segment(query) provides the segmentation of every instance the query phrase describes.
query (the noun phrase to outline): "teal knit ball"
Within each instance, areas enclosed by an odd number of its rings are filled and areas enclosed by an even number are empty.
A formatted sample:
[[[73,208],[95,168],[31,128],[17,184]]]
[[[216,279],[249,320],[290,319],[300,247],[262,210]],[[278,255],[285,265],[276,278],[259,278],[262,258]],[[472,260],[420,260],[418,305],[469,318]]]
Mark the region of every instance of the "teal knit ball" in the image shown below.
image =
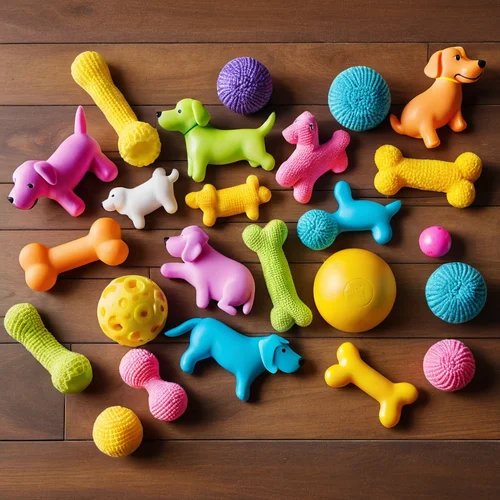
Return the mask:
[[[442,265],[432,273],[427,282],[425,290],[426,299],[430,309],[437,317],[449,323],[455,324],[467,322],[479,314],[485,305],[487,293],[486,284],[481,274],[474,268],[464,263],[454,262]]]
[[[381,75],[371,68],[364,66],[354,66],[340,73],[334,80],[331,85],[328,96],[328,102],[331,113],[338,123],[349,130],[358,131],[364,131],[374,128],[380,124],[388,114],[391,103],[391,97],[389,87]]]
[[[299,238],[304,245],[313,250],[322,250],[330,246],[334,241],[338,235],[338,227],[336,222],[329,213],[321,210],[310,210],[301,216],[298,221],[297,227],[297,231]]]

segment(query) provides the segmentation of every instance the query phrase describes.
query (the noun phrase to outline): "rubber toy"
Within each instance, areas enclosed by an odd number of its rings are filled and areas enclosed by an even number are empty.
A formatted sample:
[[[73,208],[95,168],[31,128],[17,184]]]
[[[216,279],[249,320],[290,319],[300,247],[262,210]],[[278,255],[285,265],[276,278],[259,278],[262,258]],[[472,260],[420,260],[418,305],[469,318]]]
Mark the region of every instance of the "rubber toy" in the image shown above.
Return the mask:
[[[122,380],[131,387],[136,388],[144,388],[149,394],[149,406],[151,414],[157,419],[170,422],[175,420],[181,416],[185,411],[187,406],[188,400],[187,394],[180,385],[162,380],[159,373],[159,364],[157,358],[150,352],[144,349],[132,349],[123,357],[120,363],[119,370]]]
[[[59,343],[45,327],[36,308],[32,304],[22,303],[13,306],[8,310],[4,319],[5,330],[15,340],[23,345],[44,368],[50,373],[53,386],[60,392],[64,394],[72,394],[79,393],[85,390],[91,382],[93,377],[92,367],[88,359],[83,355],[69,350]]]
[[[456,324],[468,322],[477,316],[484,307],[487,296],[487,288],[483,277],[476,269],[467,264],[459,262],[451,262],[440,266],[430,275],[425,288],[425,294],[428,306],[437,317],[448,323]]]
[[[465,208],[471,205],[475,198],[475,188],[473,183],[479,178],[482,170],[482,161],[476,154],[468,152],[462,154],[453,162],[449,162],[438,160],[409,159],[404,157],[399,149],[390,145],[386,145],[377,149],[375,156],[375,163],[379,171],[375,176],[374,185],[378,192],[386,196],[394,196],[402,187],[409,187],[422,190],[447,193],[447,202],[455,208]]]
[[[32,290],[40,292],[50,290],[56,283],[59,274],[96,261],[100,261],[111,266],[116,266],[122,264],[128,256],[129,249],[127,245],[121,238],[121,229],[117,222],[109,218],[100,218],[93,223],[87,235],[83,237],[52,248],[36,243],[29,244],[22,249],[19,256],[20,265],[25,272],[25,279],[27,284]]]
[[[256,252],[261,263],[265,281],[273,306],[270,316],[271,323],[274,329],[279,332],[286,332],[295,324],[301,327],[309,326],[313,318],[311,310],[298,296],[288,262],[282,248],[288,236],[288,230],[286,224],[280,220],[273,220],[263,228],[257,225],[251,225],[246,228],[242,235],[244,242],[249,249]]]
[[[120,91],[113,83],[107,63],[101,55],[96,52],[87,51],[78,55],[72,63],[71,72],[73,78],[92,98],[96,104],[103,113],[118,135],[118,147],[120,154],[125,161],[133,166],[140,167],[146,166],[154,162],[160,154],[161,146],[159,135],[156,129],[148,123],[138,121],[136,116]]]
[[[236,396],[243,401],[248,401],[250,394],[250,388],[255,379],[261,374],[267,371],[274,375],[278,370],[287,373],[294,373],[302,363],[302,358],[290,348],[287,340],[275,334],[263,337],[250,337],[242,335],[219,321],[211,318],[193,318],[164,333],[169,337],[176,337],[184,334],[192,330],[189,347],[181,357],[180,366],[184,372],[193,373],[196,365],[199,361],[211,357],[222,367],[236,376]]]
[[[197,182],[202,182],[205,178],[207,165],[224,165],[244,160],[248,161],[252,167],[262,166],[264,170],[269,171],[274,168],[275,162],[273,156],[266,152],[264,137],[271,131],[275,121],[275,113],[273,112],[262,126],[256,129],[222,130],[209,126],[210,114],[200,101],[192,99],[183,99],[177,103],[175,109],[157,113],[159,125],[166,130],[181,132],[185,137],[188,165],[188,175]]]
[[[423,365],[424,373],[426,378],[431,385],[440,390],[450,392],[461,390],[470,383],[475,373],[475,360],[473,355],[469,348],[463,343],[457,340],[451,339],[446,339],[436,343],[429,348],[424,358]]]
[[[325,321],[338,330],[351,333],[358,333],[367,331],[372,329],[382,322],[390,313],[394,304],[396,296],[396,283],[395,278],[388,264],[376,254],[363,249],[345,249],[330,256],[322,265],[317,273],[314,281],[313,292],[316,307]]]
[[[153,212],[162,206],[168,214],[172,214],[176,212],[178,207],[174,192],[174,188],[173,184],[177,181],[179,174],[177,170],[173,169],[169,176],[166,175],[166,171],[162,168],[156,168],[153,172],[151,179],[131,189],[120,187],[111,190],[107,199],[102,202],[102,205],[105,210],[110,212],[114,211],[127,216],[131,219],[136,229],[143,229],[145,226],[145,216]]]
[[[339,206],[338,210],[331,214],[321,210],[311,210],[303,214],[299,219],[297,227],[298,236],[304,245],[314,250],[323,250],[332,244],[340,233],[354,231],[371,231],[375,241],[380,244],[387,244],[392,238],[391,218],[401,209],[401,201],[397,200],[385,206],[369,200],[354,200],[351,193],[351,189],[348,183],[344,181],[340,181],[335,185],[334,194]]]
[[[295,200],[304,204],[310,201],[315,183],[319,177],[329,171],[340,173],[346,170],[348,163],[346,149],[350,141],[350,137],[348,133],[342,130],[337,130],[329,141],[320,146],[318,135],[318,125],[313,114],[305,110],[289,127],[282,132],[283,136],[288,143],[296,145],[296,149],[288,159],[279,168],[276,174],[276,180],[282,187],[292,187]]]
[[[201,209],[203,213],[203,222],[205,226],[212,227],[215,223],[218,217],[227,217],[244,213],[246,214],[248,218],[255,221],[259,218],[259,205],[270,201],[271,197],[271,191],[266,187],[260,186],[258,176],[251,175],[246,178],[246,183],[228,188],[217,190],[212,184],[206,184],[199,192],[192,192],[187,195],[185,199],[186,203],[190,208],[197,209]]]
[[[111,339],[121,345],[132,347],[137,347],[145,344],[156,338],[165,325],[168,313],[168,304],[164,293],[156,283],[148,278],[136,275],[127,275],[112,280],[102,292],[97,308],[97,318],[102,331]]]
[[[447,254],[451,247],[452,241],[450,233],[445,229],[439,226],[431,226],[422,231],[419,238],[419,247],[424,254],[430,257],[441,257]]]
[[[418,397],[418,391],[412,384],[404,382],[400,383],[393,383],[362,360],[358,350],[351,342],[345,342],[337,349],[337,359],[339,364],[332,365],[325,371],[325,381],[329,387],[340,388],[352,383],[380,403],[379,419],[382,425],[387,428],[392,428],[399,423],[403,406],[415,402]]]
[[[223,255],[208,244],[209,237],[199,226],[189,226],[184,229],[179,236],[165,238],[167,252],[173,257],[181,258],[184,263],[165,263],[161,268],[161,274],[167,278],[183,279],[192,285],[196,291],[196,305],[200,308],[204,309],[208,306],[211,299],[216,300],[219,308],[228,314],[237,315],[236,307],[241,306],[244,314],[249,314],[253,305],[255,294],[255,283],[251,272],[243,265]]]
[[[436,80],[434,84],[427,90],[408,103],[403,110],[400,121],[395,115],[390,115],[390,122],[392,127],[397,133],[423,140],[426,148],[436,148],[441,142],[435,130],[447,125],[455,132],[462,132],[467,126],[461,112],[462,98],[462,84],[476,82],[481,76],[486,65],[485,60],[470,60],[462,47],[452,47],[434,52],[424,70],[425,75]]]
[[[266,67],[256,59],[249,57],[239,57],[228,62],[222,69],[217,80],[217,90],[218,96],[224,106],[238,114],[247,115],[257,112],[267,104],[271,97],[273,89],[272,79],[270,74]]]
[[[9,194],[8,201],[18,208],[24,210],[33,209],[39,198],[47,197],[58,202],[71,216],[79,216],[85,211],[85,202],[73,192],[87,172],[93,172],[101,181],[110,182],[116,178],[118,170],[114,163],[105,156],[96,140],[87,134],[86,120],[83,108],[79,106],[76,112],[74,128],[74,134],[65,139],[47,160],[28,160],[18,167],[13,174],[14,187]]]
[[[340,73],[333,81],[329,90],[328,103],[331,113],[338,123],[347,129],[359,132],[375,128],[384,120],[390,110],[391,98],[389,87],[381,75],[371,68],[364,66],[356,66],[347,69]]]
[[[127,456],[133,453],[139,447],[142,442],[143,436],[143,428],[141,422],[135,413],[131,410],[127,408],[119,406],[113,406],[106,409],[98,416],[94,423],[93,430],[93,440],[99,450],[108,456],[117,458]]]

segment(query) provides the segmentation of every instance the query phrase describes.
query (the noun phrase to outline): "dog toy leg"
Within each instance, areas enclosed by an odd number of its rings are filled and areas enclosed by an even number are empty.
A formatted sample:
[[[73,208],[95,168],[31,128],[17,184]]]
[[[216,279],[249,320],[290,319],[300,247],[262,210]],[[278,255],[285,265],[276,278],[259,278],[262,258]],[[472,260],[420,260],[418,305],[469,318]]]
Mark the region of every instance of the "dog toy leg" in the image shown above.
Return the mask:
[[[457,112],[452,118],[448,124],[451,129],[455,132],[460,132],[466,129],[467,128],[467,124],[462,114],[461,109],[460,107]]]
[[[72,191],[67,191],[58,195],[58,202],[69,214],[73,216],[77,216],[81,215],[84,211],[86,206],[83,200]]]
[[[117,168],[115,164],[110,160],[102,153],[97,153],[92,163],[91,170],[98,178],[104,182],[110,182],[116,178],[117,174]]]
[[[157,130],[147,123],[139,121],[122,94],[113,83],[108,66],[103,57],[99,53],[89,51],[79,54],[75,59],[71,67],[71,71],[73,78],[93,99],[97,105],[105,115],[108,121],[112,125],[119,137],[118,146],[121,155],[124,160],[134,166],[142,167],[153,163],[160,154],[161,144]]]
[[[92,368],[88,359],[81,354],[70,351],[60,344],[45,327],[35,307],[30,304],[25,303],[14,305],[8,310],[4,320],[5,329],[9,335],[24,346],[51,375],[52,383],[57,390],[64,394],[72,394],[81,392],[86,389],[92,380]]]
[[[236,376],[236,396],[242,401],[248,401],[250,397],[250,388],[253,381],[247,376],[249,375],[244,375],[239,372]]]

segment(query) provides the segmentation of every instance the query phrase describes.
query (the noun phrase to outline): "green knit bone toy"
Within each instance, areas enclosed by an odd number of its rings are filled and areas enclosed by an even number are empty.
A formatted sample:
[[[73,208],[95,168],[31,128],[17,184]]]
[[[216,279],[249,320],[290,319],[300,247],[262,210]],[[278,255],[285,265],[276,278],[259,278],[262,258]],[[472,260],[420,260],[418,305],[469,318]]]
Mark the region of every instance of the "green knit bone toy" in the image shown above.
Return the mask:
[[[312,321],[312,312],[302,301],[297,294],[290,268],[282,247],[288,236],[288,230],[286,224],[280,220],[272,220],[263,228],[257,225],[250,225],[244,231],[242,236],[244,242],[249,249],[257,253],[262,266],[265,282],[274,307],[271,311],[270,321],[274,329],[279,332],[284,332],[288,330],[295,324],[302,327],[308,326]]]
[[[42,365],[51,375],[54,387],[63,394],[72,394],[81,392],[86,389],[92,380],[92,368],[90,362],[84,355],[70,351],[60,344],[45,327],[35,307],[27,303],[13,305],[8,311],[4,319],[5,329],[10,336],[23,345]]]

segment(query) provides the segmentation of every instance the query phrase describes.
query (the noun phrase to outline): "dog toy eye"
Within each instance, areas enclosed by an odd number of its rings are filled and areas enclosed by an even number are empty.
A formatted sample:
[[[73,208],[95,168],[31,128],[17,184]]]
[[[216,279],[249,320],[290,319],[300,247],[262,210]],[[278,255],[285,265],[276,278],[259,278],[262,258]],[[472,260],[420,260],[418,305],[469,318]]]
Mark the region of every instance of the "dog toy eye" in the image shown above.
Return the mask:
[[[457,54],[455,57],[455,58],[458,62],[461,58],[461,56]]]
[[[111,197],[114,197],[116,195],[112,194]]]
[[[26,186],[31,189],[32,188],[34,187],[33,184],[30,183]]]
[[[282,348],[282,352],[285,353],[286,352],[286,348]]]
[[[314,126],[311,122],[309,125],[310,130],[313,131],[314,130]]]
[[[182,109],[178,109],[177,111],[180,115],[182,113]]]

